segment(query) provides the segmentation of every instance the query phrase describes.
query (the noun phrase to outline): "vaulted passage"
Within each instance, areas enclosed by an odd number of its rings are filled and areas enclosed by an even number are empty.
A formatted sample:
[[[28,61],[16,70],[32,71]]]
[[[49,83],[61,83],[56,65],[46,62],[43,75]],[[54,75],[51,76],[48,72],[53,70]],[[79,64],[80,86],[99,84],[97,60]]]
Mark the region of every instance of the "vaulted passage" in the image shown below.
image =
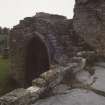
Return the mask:
[[[26,82],[25,87],[27,87],[31,85],[32,85],[32,80],[38,77],[39,77],[40,74],[48,70],[49,68],[49,57],[47,48],[44,42],[39,36],[35,36],[29,43],[27,47],[26,62],[26,67],[25,65],[26,69],[26,75],[25,79],[26,77]]]

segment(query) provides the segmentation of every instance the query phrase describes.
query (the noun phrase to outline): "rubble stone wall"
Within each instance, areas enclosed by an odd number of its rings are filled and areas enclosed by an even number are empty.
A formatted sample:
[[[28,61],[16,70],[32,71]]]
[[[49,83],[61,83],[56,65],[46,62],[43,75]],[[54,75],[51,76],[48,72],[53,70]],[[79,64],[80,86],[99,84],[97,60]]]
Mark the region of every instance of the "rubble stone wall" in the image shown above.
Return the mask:
[[[21,20],[19,25],[15,26],[14,27],[11,31],[10,36],[10,51],[11,71],[11,77],[16,80],[16,82],[20,84],[20,86],[24,87],[25,82],[26,84],[26,79],[29,77],[26,77],[26,63],[25,65],[28,49],[30,53],[31,52],[27,47],[33,38],[39,37],[38,38],[45,44],[42,46],[46,46],[46,48],[48,52],[49,66],[52,65],[59,64],[57,65],[62,65],[66,64],[67,61],[68,63],[69,58],[75,55],[75,53],[81,50],[83,50],[83,46],[86,47],[86,45],[82,39],[82,38],[75,34],[74,30],[73,29],[73,23],[72,19],[70,20],[63,16],[47,14],[48,13],[38,13],[33,17],[28,17],[23,20]],[[36,45],[33,45],[33,50],[37,50],[37,53],[39,50],[39,54],[41,52],[37,46],[39,46],[39,47],[41,46],[40,43],[37,45],[37,43],[33,43]],[[46,62],[44,60],[40,60],[40,65],[36,64],[40,67],[44,63]],[[46,70],[42,68],[39,74],[48,70],[50,68],[46,68]],[[34,56],[36,54],[33,54],[33,58]],[[40,56],[39,59],[42,59]],[[34,71],[37,72],[38,70]],[[36,77],[35,74],[34,77]],[[38,54],[37,56],[39,56]]]
[[[41,72],[38,74],[39,78],[33,77],[35,78],[32,83],[33,86],[26,89],[18,89],[13,91],[8,94],[7,94],[0,98],[0,104],[3,105],[27,105],[31,104],[42,97],[44,96],[42,95],[49,92],[48,90],[52,88],[62,82],[65,83],[73,84],[74,83],[70,83],[74,77],[72,76],[75,76],[76,72],[81,72],[79,71],[84,69],[83,73],[84,72],[88,72],[88,76],[92,75],[96,72],[91,68],[95,59],[94,58],[101,56],[101,57],[105,56],[105,5],[105,1],[103,0],[75,0],[76,2],[74,10],[74,15],[73,19],[70,20],[63,16],[47,14],[48,13],[38,13],[33,17],[28,17],[23,20],[20,21],[19,25],[15,26],[14,27],[11,31],[10,36],[10,53],[11,69],[10,73],[12,78],[21,86],[19,87],[24,87],[27,79],[29,77],[25,74],[27,73],[26,68],[26,60],[28,52],[39,51],[40,55],[36,55],[36,58],[40,58],[41,59],[39,64],[38,67],[42,67]],[[78,57],[76,60],[72,61],[72,57],[76,58],[75,57],[76,54],[80,56],[82,54],[77,52],[81,51],[85,51],[84,50],[88,52],[89,51],[95,51],[90,54],[91,56],[86,55],[81,58],[83,58],[80,63],[76,63],[81,57]],[[41,50],[41,47],[37,47],[41,45],[44,47],[43,51],[46,56],[47,60],[47,69],[42,66],[44,63],[45,59],[42,59],[44,57],[39,49],[40,48]],[[34,43],[34,46],[32,51],[26,48],[33,39],[35,39],[35,42],[39,39],[40,43]],[[86,68],[84,66],[86,62],[85,61],[87,60],[90,65]],[[91,85],[95,82],[96,78],[93,81],[94,77],[91,83]],[[35,74],[40,69],[35,69]],[[94,89],[89,87],[90,89],[91,90],[97,92]],[[51,70],[51,67],[56,67],[55,68]],[[85,58],[86,58],[89,57],[89,59],[84,59]],[[33,57],[35,56],[33,53]],[[66,77],[67,79],[65,80],[64,80]],[[86,80],[85,83],[83,84],[86,84]],[[78,82],[77,84],[74,85],[78,85]],[[81,88],[81,85],[80,87],[77,88]],[[87,89],[87,87],[84,88]],[[102,90],[101,93],[103,93]],[[66,75],[68,74],[69,76]],[[69,83],[67,80],[68,79]]]
[[[74,10],[73,24],[75,32],[85,40],[88,44],[92,46],[97,53],[98,55],[105,56],[105,1],[103,0],[76,0],[76,2]]]
[[[69,76],[74,74],[71,74],[76,71],[81,71],[85,65],[84,65],[85,63],[81,60],[83,59],[78,59],[77,62],[68,64],[69,65],[65,67],[63,66],[57,66],[52,68],[46,72],[42,73],[39,77],[39,78],[33,80],[33,85],[27,88],[28,89],[20,88],[19,88],[1,97],[0,98],[0,105],[30,105],[34,103],[39,99],[42,99],[49,95],[50,93],[53,94],[51,90],[61,83],[63,81],[68,81],[64,79],[67,75],[68,74]],[[71,84],[71,83],[68,79],[69,83],[70,86]],[[70,76],[69,79],[71,78]]]

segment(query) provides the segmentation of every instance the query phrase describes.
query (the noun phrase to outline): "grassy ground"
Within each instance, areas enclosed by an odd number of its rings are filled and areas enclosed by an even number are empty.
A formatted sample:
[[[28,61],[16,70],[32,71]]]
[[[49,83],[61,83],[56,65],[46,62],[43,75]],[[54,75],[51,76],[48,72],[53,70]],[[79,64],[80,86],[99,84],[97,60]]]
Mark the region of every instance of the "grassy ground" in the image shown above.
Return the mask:
[[[4,81],[2,80],[5,80],[8,74],[9,70],[9,60],[7,59],[3,59],[1,56],[0,59],[0,83]]]
[[[11,89],[12,91],[12,87],[9,82],[9,60],[7,59],[3,59],[0,55],[0,96],[10,91]]]

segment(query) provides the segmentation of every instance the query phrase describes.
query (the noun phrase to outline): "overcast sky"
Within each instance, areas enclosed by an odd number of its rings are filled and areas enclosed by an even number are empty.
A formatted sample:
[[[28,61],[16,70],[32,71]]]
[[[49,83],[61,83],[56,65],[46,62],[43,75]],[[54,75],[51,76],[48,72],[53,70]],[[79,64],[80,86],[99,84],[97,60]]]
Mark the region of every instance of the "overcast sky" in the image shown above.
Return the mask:
[[[69,17],[67,18],[72,18],[73,14],[74,1],[76,0],[0,0],[0,26],[5,27],[12,27],[20,22],[18,21],[22,19],[25,17],[27,17],[34,16],[36,12],[45,12],[50,13],[63,15]]]

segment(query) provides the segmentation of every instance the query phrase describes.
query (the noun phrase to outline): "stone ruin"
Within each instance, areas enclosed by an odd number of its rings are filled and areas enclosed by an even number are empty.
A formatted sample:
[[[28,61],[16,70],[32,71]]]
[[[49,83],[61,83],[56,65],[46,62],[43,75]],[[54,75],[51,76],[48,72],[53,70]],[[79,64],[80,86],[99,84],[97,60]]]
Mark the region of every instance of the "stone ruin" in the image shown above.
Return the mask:
[[[102,56],[105,55],[105,1],[103,0],[76,0],[76,4],[74,10],[73,26],[75,31],[79,36],[83,37],[84,40],[90,45],[94,48],[97,54]]]
[[[97,84],[96,80],[97,78],[92,75],[95,75],[95,69],[94,71],[93,66],[97,61],[99,65],[100,60],[105,63],[103,59],[104,59],[105,55],[105,35],[104,17],[105,0],[76,0],[74,11],[74,15],[73,19],[68,19],[63,16],[50,14],[41,12],[32,17],[28,17],[23,20],[21,20],[19,24],[12,29],[10,33],[10,60],[11,66],[10,73],[11,77],[16,83],[19,89],[13,91],[7,94],[0,98],[0,105],[31,105],[37,101],[37,100],[46,97],[46,92],[48,97],[53,89],[60,84],[64,84],[69,85],[70,89],[79,88],[91,90],[93,92],[100,95],[100,94],[105,97],[105,93],[104,90],[97,89]],[[81,78],[81,74],[85,71],[89,76],[89,80],[81,80],[78,76],[78,74]],[[96,89],[93,84],[96,82]],[[89,103],[85,105],[90,105]],[[95,104],[90,104],[93,105]],[[103,105],[105,104],[100,104]]]
[[[31,81],[35,78],[39,77],[40,74],[50,69],[51,65],[65,65],[67,61],[68,63],[69,58],[73,56],[79,51],[85,50],[88,45],[83,43],[86,43],[82,41],[83,39],[77,35],[75,33],[73,29],[73,20],[70,20],[63,16],[47,14],[48,13],[38,13],[33,17],[28,17],[21,21],[20,20],[20,24],[16,26],[11,30],[10,43],[10,48],[11,68],[11,74],[14,80],[16,80],[16,81],[20,87],[26,87],[31,85]]]

